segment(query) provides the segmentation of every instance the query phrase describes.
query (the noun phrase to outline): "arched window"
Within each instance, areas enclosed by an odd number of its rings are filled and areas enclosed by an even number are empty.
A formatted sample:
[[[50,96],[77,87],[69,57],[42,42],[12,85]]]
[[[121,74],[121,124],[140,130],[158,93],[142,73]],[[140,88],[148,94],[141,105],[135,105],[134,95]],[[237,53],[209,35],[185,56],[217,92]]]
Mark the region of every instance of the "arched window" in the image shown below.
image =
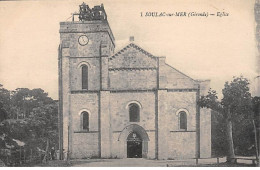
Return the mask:
[[[182,111],[179,113],[179,115],[180,129],[183,130],[187,130],[187,116],[186,112]]]
[[[129,105],[129,118],[130,122],[139,122],[140,120],[140,109],[138,105],[134,103],[133,103]]]
[[[83,111],[81,115],[82,119],[82,130],[90,131],[89,130],[89,116],[88,112],[84,111],[84,113]]]
[[[85,65],[83,65],[82,68],[82,89],[88,89],[88,67]]]

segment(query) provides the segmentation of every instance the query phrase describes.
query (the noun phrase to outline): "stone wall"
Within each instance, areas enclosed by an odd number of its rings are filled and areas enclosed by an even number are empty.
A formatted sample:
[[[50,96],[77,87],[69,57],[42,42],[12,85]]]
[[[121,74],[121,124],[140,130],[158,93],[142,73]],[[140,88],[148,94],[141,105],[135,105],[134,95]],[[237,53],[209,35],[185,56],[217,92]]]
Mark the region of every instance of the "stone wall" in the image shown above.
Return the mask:
[[[133,44],[130,44],[117,53],[110,57],[109,66],[110,69],[115,68],[153,68],[157,67],[157,61],[156,57],[152,56],[145,51]]]
[[[71,107],[70,111],[72,116],[72,127],[74,130],[75,131],[81,131],[80,122],[80,116],[81,112],[86,111],[89,113],[89,131],[98,131],[98,95],[95,93],[86,93],[82,94],[71,94]]]
[[[98,138],[98,132],[94,133],[74,133],[73,136],[72,154],[72,158],[84,159],[85,158],[98,158],[99,156]]]
[[[131,44],[112,56],[110,55],[114,50],[114,38],[106,20],[96,22],[76,23],[61,23],[61,73],[62,79],[60,89],[62,89],[63,119],[63,141],[65,152],[68,146],[73,158],[92,158],[96,157],[109,158],[126,158],[127,154],[127,144],[126,139],[128,134],[124,134],[124,140],[121,135],[126,128],[135,124],[146,132],[144,132],[148,137],[148,151],[147,158],[154,159],[158,155],[158,159],[179,158],[194,158],[196,154],[196,99],[198,84],[200,84],[201,90],[201,95],[205,95],[209,87],[209,81],[196,81],[170,66],[165,63],[165,57],[161,57],[157,58],[135,45]],[[210,114],[208,109],[201,109],[200,124],[200,148],[201,157],[208,157],[211,152],[211,131]],[[140,105],[140,122],[129,122],[129,110],[128,106],[131,102]],[[82,90],[81,83],[81,65],[85,63],[88,67],[88,90]],[[179,111],[184,109],[187,113],[187,131],[184,131],[179,128]],[[80,115],[83,110],[89,113],[89,131],[84,131],[81,126],[81,117]],[[78,37],[84,33],[89,37],[89,44],[85,46],[78,45]],[[159,62],[159,90],[157,80],[158,60]],[[99,73],[102,68],[102,74]],[[70,128],[68,133],[68,125]]]
[[[110,89],[113,90],[119,90],[138,89],[152,89],[156,88],[156,70],[135,70],[129,71],[123,70],[121,71],[111,71],[109,72],[110,84]],[[120,80],[120,83],[117,81]]]
[[[94,157],[98,157],[99,150],[98,143],[98,136],[99,132],[98,123],[98,95],[95,93],[85,93],[83,94],[71,94],[71,111],[70,109],[71,115],[72,133],[70,134],[72,139],[70,141],[72,146],[71,149],[72,154],[73,158],[81,158]],[[86,131],[82,129],[81,125],[81,114],[84,110],[85,111],[89,113],[89,131]]]
[[[62,119],[63,124],[60,126],[63,126],[63,133],[61,134],[63,137],[63,147],[65,152],[67,152],[68,148],[69,139],[68,138],[68,128],[70,124],[70,113],[69,115],[70,107],[69,109],[70,103],[70,95],[69,97],[70,88],[69,84],[70,78],[68,75],[69,75],[69,58],[66,54],[61,60],[61,68],[62,72],[61,74],[62,78],[61,82],[62,86],[62,113],[63,121]]]
[[[196,132],[183,132],[179,131],[181,132],[170,132],[169,140],[168,145],[169,146],[168,157],[170,159],[174,159],[191,158],[195,158],[195,151],[196,145],[195,147],[196,141]]]
[[[187,116],[187,130],[190,131],[195,131],[196,129],[196,92],[168,92],[167,95],[168,113],[168,117],[169,123],[168,121],[169,131],[179,131],[179,116],[177,113],[180,109],[184,109],[188,111]]]
[[[129,122],[129,110],[128,105],[133,102],[137,103],[141,105],[140,112],[140,122],[133,122],[143,127],[146,130],[155,130],[155,96],[154,92],[131,92],[133,93],[125,92],[126,93],[122,92],[119,93],[110,93],[110,105],[111,123],[111,127],[113,131],[121,131],[127,126],[131,124],[131,122]]]
[[[167,103],[168,97],[167,90],[159,90],[158,93],[158,159],[168,159],[168,155],[169,147],[168,143],[171,142],[169,136],[169,127],[168,125],[170,121],[169,119],[168,102]]]
[[[110,105],[110,92],[108,91],[101,91],[100,94],[100,102],[101,106],[100,113],[100,122],[101,130],[100,128],[101,134],[101,157],[104,158],[110,158],[111,156],[111,140],[112,136],[111,131],[112,133],[111,124]]]
[[[114,37],[107,21],[88,21],[86,22],[60,22],[60,54],[59,58],[60,62],[59,66],[60,76],[61,80],[59,84],[60,94],[60,98],[62,105],[62,109],[59,110],[63,118],[62,122],[63,132],[60,136],[61,140],[63,140],[63,148],[66,156],[68,148],[73,153],[72,156],[77,157],[82,157],[83,153],[78,151],[85,148],[85,156],[95,157],[100,156],[96,153],[101,151],[97,146],[99,145],[98,140],[98,104],[97,95],[85,93],[83,94],[71,94],[71,92],[82,90],[81,83],[81,70],[80,65],[85,63],[88,67],[88,79],[89,77],[88,86],[89,90],[100,90],[100,58],[106,57],[106,60],[102,61],[106,66],[105,69],[106,71],[108,66],[107,57],[114,52]],[[81,109],[87,109],[90,113],[90,132],[88,133],[80,131],[80,117],[79,113]],[[79,37],[84,34],[88,36],[88,44],[84,46],[81,46],[78,41]],[[108,80],[106,73],[102,79],[106,85]],[[81,145],[85,142],[84,146]]]
[[[132,93],[110,93],[110,111],[111,117],[112,143],[111,153],[112,157],[122,158],[126,158],[127,151],[126,150],[126,140],[119,140],[119,136],[124,128],[132,124],[136,124],[139,125],[146,130],[150,140],[148,142],[148,153],[147,157],[151,158],[155,158],[155,96],[154,92],[134,92]],[[129,122],[129,110],[128,105],[133,102],[141,106],[140,111],[140,122]]]
[[[199,87],[197,86],[198,83],[189,77],[179,71],[171,66],[165,63],[165,57],[161,57],[160,59],[159,57],[159,69],[160,77],[159,75],[160,82],[159,87],[163,89],[167,88],[170,89],[181,89],[190,88],[190,89]]]
[[[196,145],[195,147],[196,139],[196,92],[192,91],[194,92],[168,92],[167,94],[167,98],[168,112],[167,116],[168,124],[167,122],[168,128],[168,158],[193,158],[195,157]],[[183,110],[187,111],[187,131],[184,131],[179,128],[179,116],[178,111]]]
[[[201,108],[200,111],[200,157],[205,158],[211,157],[211,110],[206,108]],[[203,94],[204,96],[208,94],[208,91],[210,87],[210,80],[200,80],[200,93],[201,97]]]
[[[200,157],[203,158],[207,158],[211,157],[211,111],[210,109],[202,108],[200,112]]]
[[[108,55],[114,51],[114,38],[111,30],[107,22],[108,21],[89,21],[84,23],[80,22],[61,22],[60,25],[61,40],[61,44],[66,43],[64,44],[69,43],[70,52],[70,56],[73,57],[85,57],[100,56],[100,47],[103,43],[107,44],[107,52],[103,51],[103,55]],[[82,46],[78,43],[78,39],[80,35],[84,35],[82,34],[86,34],[89,40],[88,44],[84,46]]]
[[[88,90],[99,90],[100,88],[100,75],[99,58],[70,58],[70,69],[71,67],[70,73],[71,77],[70,81],[71,85],[71,90],[73,91],[78,90],[82,90],[82,65],[84,64],[88,66]]]

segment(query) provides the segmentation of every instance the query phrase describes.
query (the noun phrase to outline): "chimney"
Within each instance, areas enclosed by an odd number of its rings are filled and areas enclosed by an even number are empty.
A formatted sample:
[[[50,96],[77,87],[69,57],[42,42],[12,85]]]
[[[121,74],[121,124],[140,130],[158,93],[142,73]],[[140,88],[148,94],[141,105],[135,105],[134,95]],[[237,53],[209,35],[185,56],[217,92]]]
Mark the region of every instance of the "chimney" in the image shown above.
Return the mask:
[[[130,36],[129,41],[134,41],[134,36]]]

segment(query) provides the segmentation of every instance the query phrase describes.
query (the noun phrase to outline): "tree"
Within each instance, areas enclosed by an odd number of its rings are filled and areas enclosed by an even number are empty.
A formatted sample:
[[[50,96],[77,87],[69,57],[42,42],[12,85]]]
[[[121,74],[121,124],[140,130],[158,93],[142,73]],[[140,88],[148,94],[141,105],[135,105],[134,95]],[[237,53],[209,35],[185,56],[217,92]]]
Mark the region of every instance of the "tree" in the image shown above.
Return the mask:
[[[1,84],[0,87],[0,148],[18,147],[16,140],[21,141],[25,143],[25,147],[29,146],[30,149],[37,150],[35,149],[45,150],[47,143],[51,146],[57,147],[58,143],[58,106],[57,102],[50,98],[47,93],[43,90],[38,88],[39,89],[18,88],[13,91],[5,90]],[[0,154],[1,157],[1,151]]]
[[[2,87],[4,86],[0,84],[0,122],[1,122],[9,117],[8,116],[7,110],[10,106],[10,92],[6,89]]]
[[[226,156],[227,147],[226,132],[226,123],[222,113],[212,110],[211,113],[211,135],[212,133],[211,140],[212,156],[215,157],[221,157]]]
[[[251,95],[249,91],[249,81],[245,78],[241,76],[242,77],[234,77],[234,78],[230,83],[226,82],[222,91],[223,95],[221,102],[220,102],[216,99],[218,99],[216,91],[210,89],[207,96],[202,96],[199,102],[200,106],[210,108],[214,110],[223,115],[225,121],[226,127],[226,137],[228,146],[227,159],[228,162],[231,162],[235,156],[232,128],[232,123],[236,123],[237,124],[243,121],[243,120],[252,119],[252,100]]]
[[[7,119],[7,113],[5,109],[4,110],[4,106],[2,102],[0,102],[0,122],[1,122],[6,119]]]
[[[0,125],[0,148],[8,148],[13,147],[11,148],[19,147],[15,141],[16,140],[22,141],[25,145],[26,148],[27,146],[34,151],[39,149],[46,151],[46,157],[48,154],[49,150],[47,146],[58,148],[58,107],[57,103],[51,103],[53,104],[43,105],[33,109],[28,118],[22,119],[10,119],[3,121]],[[0,155],[1,157],[1,152]]]
[[[256,127],[259,127],[260,123],[260,96],[255,96],[252,100],[253,110],[254,116],[256,123],[256,125],[259,125]]]
[[[51,104],[43,105],[33,109],[33,110],[30,114],[29,119],[28,117],[28,122],[30,126],[31,133],[33,137],[32,138],[34,139],[38,146],[41,145],[41,149],[42,147],[43,149],[48,140],[50,144],[51,145],[57,147],[58,139],[58,105],[57,103],[53,103]]]
[[[254,134],[256,134],[255,139],[255,143],[257,151],[256,151],[258,155],[257,154],[257,158],[259,156],[260,148],[259,144],[260,142],[259,143],[260,133],[260,96],[255,96],[252,100],[253,105],[253,109],[255,124],[255,129],[256,133]]]
[[[12,91],[11,101],[12,103],[12,108],[16,111],[17,115],[17,118],[27,118],[32,110],[37,107],[48,104],[53,103],[53,101],[49,96],[48,98],[48,93],[45,93],[44,90],[40,89],[41,88],[31,90],[27,88],[17,88],[16,90]]]

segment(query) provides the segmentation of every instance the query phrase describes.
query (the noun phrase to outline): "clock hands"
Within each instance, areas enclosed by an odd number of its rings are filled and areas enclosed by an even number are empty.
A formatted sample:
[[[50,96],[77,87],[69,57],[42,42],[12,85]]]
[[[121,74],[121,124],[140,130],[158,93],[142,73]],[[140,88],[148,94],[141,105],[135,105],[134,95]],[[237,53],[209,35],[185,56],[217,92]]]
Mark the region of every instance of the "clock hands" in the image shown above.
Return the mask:
[[[82,45],[86,45],[88,42],[89,41],[87,36],[85,35],[81,35],[83,36],[80,36],[78,40],[81,46]]]

